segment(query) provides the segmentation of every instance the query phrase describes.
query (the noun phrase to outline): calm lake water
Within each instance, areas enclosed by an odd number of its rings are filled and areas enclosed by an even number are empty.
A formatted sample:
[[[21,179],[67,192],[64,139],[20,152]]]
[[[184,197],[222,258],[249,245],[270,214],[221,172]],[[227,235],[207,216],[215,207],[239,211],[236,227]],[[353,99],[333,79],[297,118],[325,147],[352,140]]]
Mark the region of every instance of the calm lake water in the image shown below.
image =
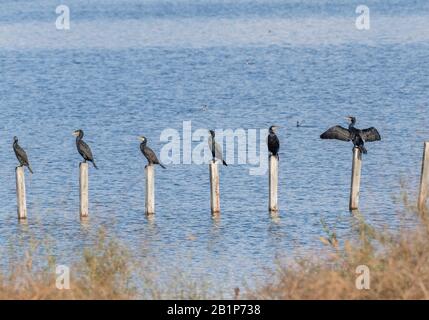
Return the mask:
[[[46,240],[59,263],[68,264],[96,239],[96,232],[102,225],[111,237],[127,245],[137,258],[153,261],[161,278],[182,269],[192,277],[210,280],[228,296],[233,287],[262,281],[277,258],[286,259],[321,249],[319,237],[324,235],[321,218],[344,239],[355,236],[354,221],[348,210],[351,163],[351,144],[319,140],[319,134],[334,124],[345,124],[344,115],[356,115],[359,127],[377,126],[384,140],[369,145],[363,164],[360,213],[373,225],[394,230],[403,223],[400,211],[401,180],[405,182],[406,190],[415,198],[419,179],[423,142],[429,138],[429,2],[425,0],[364,1],[371,11],[371,30],[361,32],[355,28],[356,2],[343,0],[286,1],[196,1],[78,0],[71,3],[71,30],[61,31],[55,29],[55,9],[62,1],[17,1],[1,0],[0,5],[0,253],[2,267],[26,250],[29,239]],[[272,124],[282,125],[278,135],[281,141],[279,191],[280,215],[273,219],[267,212],[267,176],[249,176],[249,165],[231,165],[221,169],[221,219],[213,220],[210,215],[208,169],[206,165],[169,165],[167,170],[157,169],[157,214],[152,222],[144,216],[144,160],[139,149],[138,135],[144,134],[157,154],[161,150],[160,133],[171,127],[181,132],[183,121],[192,121],[193,128],[243,129],[266,129]],[[81,225],[78,214],[78,156],[72,131],[79,128],[85,129],[85,139],[91,146],[100,170],[90,169],[90,221]],[[27,151],[35,174],[27,177],[28,222],[23,225],[17,223],[14,170],[17,163],[11,146],[14,134]],[[297,120],[304,121],[304,127],[295,128]]]

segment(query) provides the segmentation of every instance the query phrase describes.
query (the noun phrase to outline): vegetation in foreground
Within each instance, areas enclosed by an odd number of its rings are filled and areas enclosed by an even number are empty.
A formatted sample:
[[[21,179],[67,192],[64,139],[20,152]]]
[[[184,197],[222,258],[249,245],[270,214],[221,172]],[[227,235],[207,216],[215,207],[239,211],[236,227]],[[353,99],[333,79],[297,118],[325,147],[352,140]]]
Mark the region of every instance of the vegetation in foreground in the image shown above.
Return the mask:
[[[323,263],[319,261],[314,262],[309,259],[298,260],[295,267],[280,267],[276,272],[270,282],[262,285],[256,290],[248,294],[247,298],[262,299],[369,299],[374,300],[381,299],[390,300],[429,299],[429,210],[418,211],[407,205],[407,211],[417,217],[416,227],[412,229],[404,229],[396,234],[390,234],[386,231],[377,231],[361,220],[359,229],[360,239],[357,243],[346,241],[340,243],[333,232],[327,232],[328,236],[320,239],[330,248],[330,252]],[[367,266],[369,271],[369,289],[357,289],[357,282],[362,285],[361,270],[356,269],[360,266]]]
[[[418,222],[414,229],[405,229],[397,234],[391,235],[384,231],[376,231],[361,220],[359,231],[360,235],[359,241],[339,241],[334,232],[327,232],[328,236],[320,238],[328,247],[327,256],[317,261],[310,259],[301,259],[292,265],[283,265],[274,273],[270,281],[261,285],[255,289],[240,292],[239,288],[232,289],[231,296],[237,298],[248,299],[429,299],[429,211],[419,212],[408,208],[417,216]],[[7,274],[0,274],[0,299],[190,299],[223,298],[207,294],[216,290],[201,282],[192,282],[180,275],[177,282],[162,286],[158,284],[143,267],[133,262],[126,250],[113,241],[107,241],[103,232],[100,232],[99,244],[94,248],[84,251],[81,260],[73,269],[70,290],[57,290],[52,261],[45,270],[34,270],[30,253],[19,265],[14,265]],[[356,289],[356,268],[362,264],[370,269],[370,290],[360,290]],[[140,271],[140,276],[136,277],[136,271]]]

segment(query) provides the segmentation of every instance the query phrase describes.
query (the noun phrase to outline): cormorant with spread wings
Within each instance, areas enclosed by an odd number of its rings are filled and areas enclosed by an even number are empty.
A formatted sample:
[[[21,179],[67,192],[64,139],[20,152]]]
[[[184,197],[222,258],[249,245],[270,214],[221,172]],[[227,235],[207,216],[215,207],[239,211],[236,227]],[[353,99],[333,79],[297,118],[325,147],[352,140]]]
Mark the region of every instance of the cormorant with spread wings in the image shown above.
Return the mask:
[[[378,141],[382,139],[379,133],[376,128],[372,127],[365,129],[359,129],[355,128],[356,121],[355,117],[350,116],[346,118],[350,121],[348,129],[338,125],[330,128],[319,137],[322,139],[335,139],[345,141],[352,141],[355,147],[359,148],[360,151],[365,154],[368,152],[364,146],[365,142],[369,142]]]

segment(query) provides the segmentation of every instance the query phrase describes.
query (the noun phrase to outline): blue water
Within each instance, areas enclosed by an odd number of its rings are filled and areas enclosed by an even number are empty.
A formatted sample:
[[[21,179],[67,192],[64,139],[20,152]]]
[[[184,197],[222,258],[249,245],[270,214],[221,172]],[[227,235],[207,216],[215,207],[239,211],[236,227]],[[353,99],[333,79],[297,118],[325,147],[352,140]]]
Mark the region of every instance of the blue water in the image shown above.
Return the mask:
[[[365,1],[371,12],[371,30],[359,32],[355,27],[355,1],[280,1],[74,1],[71,5],[71,30],[62,32],[55,29],[55,8],[61,1],[2,1],[0,5],[0,241],[1,266],[11,261],[10,243],[17,256],[26,250],[29,239],[47,241],[59,263],[68,264],[80,254],[82,248],[94,244],[97,229],[103,226],[111,237],[127,245],[138,259],[152,261],[162,279],[181,270],[196,279],[208,279],[228,296],[233,287],[263,281],[266,269],[274,269],[276,258],[289,259],[321,248],[319,237],[324,236],[321,218],[344,239],[353,238],[355,222],[348,209],[352,145],[341,142],[319,140],[319,134],[333,124],[345,124],[344,116],[351,114],[357,117],[359,127],[376,126],[384,139],[368,146],[369,153],[364,157],[360,213],[374,226],[396,230],[405,219],[400,213],[401,180],[408,191],[415,198],[419,179],[423,143],[429,136],[429,4],[426,0]],[[277,219],[267,213],[267,176],[251,176],[246,165],[232,165],[221,169],[221,220],[213,220],[210,215],[207,165],[169,165],[167,171],[157,170],[157,211],[154,221],[144,216],[144,161],[139,149],[138,135],[145,134],[157,154],[163,146],[159,136],[166,127],[182,130],[182,121],[192,121],[193,128],[244,129],[265,129],[274,123],[280,125],[281,152],[279,202],[281,210]],[[82,225],[78,212],[78,156],[72,130],[83,128],[100,170],[90,170],[90,221]],[[35,174],[27,177],[28,223],[17,223],[14,171],[16,161],[12,149],[12,139],[16,134],[27,151]],[[297,120],[304,121],[304,127],[294,127]]]

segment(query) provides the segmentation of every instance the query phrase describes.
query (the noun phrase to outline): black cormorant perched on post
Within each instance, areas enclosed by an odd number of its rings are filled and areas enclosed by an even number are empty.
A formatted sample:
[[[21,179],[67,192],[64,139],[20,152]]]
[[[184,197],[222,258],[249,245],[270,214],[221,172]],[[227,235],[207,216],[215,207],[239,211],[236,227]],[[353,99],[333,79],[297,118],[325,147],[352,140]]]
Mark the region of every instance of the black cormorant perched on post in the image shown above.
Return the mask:
[[[13,147],[16,157],[18,160],[20,164],[20,167],[25,166],[29,169],[30,173],[33,174],[33,172],[30,166],[27,155],[24,149],[19,146],[18,142],[18,138],[15,136],[13,139]]]
[[[88,161],[92,162],[93,166],[97,169],[99,168],[96,165],[90,148],[82,139],[84,135],[84,131],[80,129],[73,132],[73,135],[77,137],[76,140],[76,144],[79,154],[83,157],[85,164],[87,160]]]
[[[330,128],[319,137],[325,139],[335,139],[345,141],[352,141],[355,147],[359,148],[360,151],[365,154],[368,152],[364,146],[364,142],[371,142],[381,140],[381,137],[379,133],[376,128],[372,127],[365,129],[359,129],[355,128],[356,121],[355,117],[350,116],[346,118],[350,121],[348,129],[338,125]]]
[[[223,165],[226,166],[227,166],[227,164],[225,160],[223,158],[223,154],[221,146],[215,141],[215,131],[213,130],[209,130],[210,135],[208,138],[208,143],[210,150],[212,154],[213,161],[215,162],[216,158],[222,161]]]
[[[272,155],[277,157],[279,160],[279,156],[278,153],[280,147],[280,143],[278,138],[276,134],[276,130],[280,127],[276,126],[271,126],[269,129],[269,134],[267,140],[268,149],[271,153]]]
[[[164,169],[166,169],[166,167],[162,164],[161,164],[153,150],[147,146],[147,138],[143,136],[140,136],[139,139],[141,141],[140,148],[141,151],[148,161],[148,165],[154,165],[158,164],[159,165]]]

